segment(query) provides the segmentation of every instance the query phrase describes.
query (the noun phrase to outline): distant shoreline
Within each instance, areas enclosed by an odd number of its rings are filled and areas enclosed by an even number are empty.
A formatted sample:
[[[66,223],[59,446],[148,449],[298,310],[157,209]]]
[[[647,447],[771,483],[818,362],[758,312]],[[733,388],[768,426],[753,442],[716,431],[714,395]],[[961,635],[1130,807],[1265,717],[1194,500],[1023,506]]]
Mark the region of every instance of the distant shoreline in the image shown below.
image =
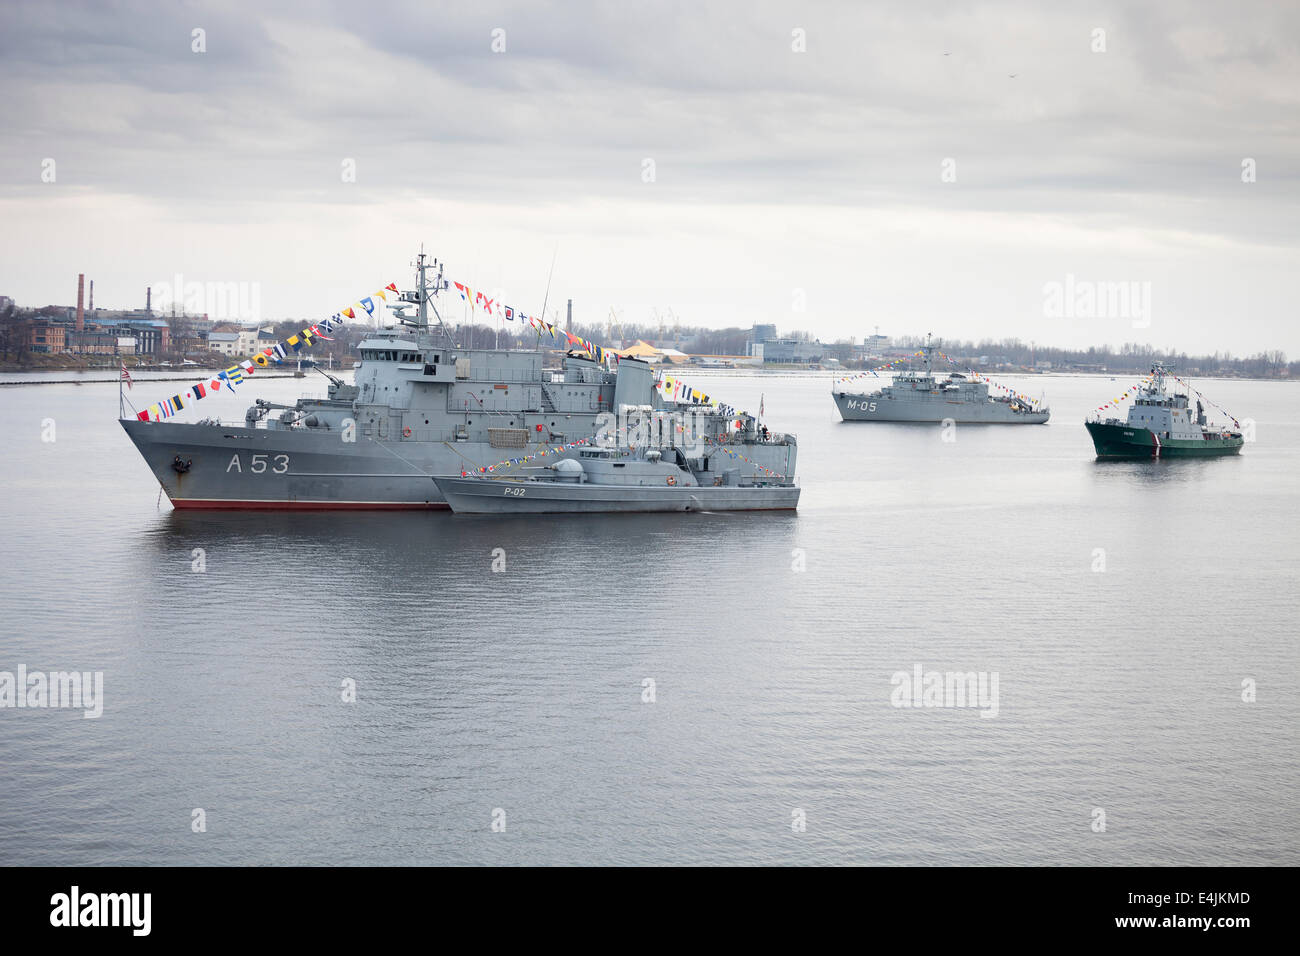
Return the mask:
[[[72,379],[37,379],[12,381],[0,380],[0,387],[65,384],[110,384],[118,382],[119,378]],[[179,381],[192,382],[203,377],[195,374],[180,376],[156,377],[141,377],[133,380],[140,383],[165,382],[175,382]],[[258,375],[256,380],[298,378],[294,373],[279,373],[281,374]],[[0,372],[0,375],[24,375],[39,374],[39,372],[29,371],[25,372]],[[62,371],[60,370],[44,370],[48,371]],[[204,370],[194,370],[199,373]]]
[[[759,367],[723,368],[696,368],[691,365],[660,365],[664,372],[682,376],[703,375],[738,376],[742,375],[783,376],[820,376],[847,377],[870,375],[870,369],[837,368]],[[23,385],[111,385],[118,380],[116,376],[107,378],[39,378],[53,372],[78,372],[73,368],[42,368],[0,369],[0,376],[24,376],[15,380],[0,379],[0,389]],[[1039,372],[1017,371],[985,371],[975,369],[990,377],[1053,378],[1071,376],[1083,378],[1123,378],[1146,373],[1138,369],[1120,369],[1114,372],[1077,372],[1066,369]],[[135,382],[194,381],[218,370],[205,368],[189,368],[179,375],[136,377]],[[1204,372],[1194,372],[1186,377],[1217,381],[1262,381],[1291,382],[1294,378],[1280,376],[1264,378],[1246,375],[1216,375]],[[309,369],[304,368],[301,376],[292,371],[259,372],[252,381],[264,381],[270,378],[305,378]],[[111,367],[81,369],[88,375],[111,373],[115,370]],[[350,367],[334,370],[345,374],[356,370]],[[883,372],[878,378],[888,378],[894,372]],[[128,369],[148,373],[149,369]]]
[[[847,377],[869,374],[869,370],[835,369],[804,369],[796,367],[761,368],[753,367],[729,368],[701,368],[665,365],[663,369],[677,375],[710,375],[733,376],[748,374],[772,376],[824,376]],[[25,376],[17,380],[0,380],[0,387],[67,384],[111,384],[118,381],[118,377],[45,379],[35,377],[47,373],[76,370],[52,369],[0,370],[0,376]],[[1142,370],[1118,370],[1114,373],[1056,370],[1039,372],[1017,371],[998,371],[980,372],[992,377],[1050,378],[1072,376],[1107,380],[1145,374]],[[1272,382],[1286,383],[1296,381],[1288,377],[1264,377],[1191,373],[1188,377],[1202,380]],[[161,377],[138,377],[134,380],[139,383],[188,381],[199,380],[214,369],[189,369],[186,374]],[[258,373],[253,381],[307,377],[305,369],[300,377],[296,372]],[[113,369],[85,369],[88,374],[109,372]],[[887,372],[877,376],[883,380],[894,373]],[[353,369],[339,370],[345,374]]]
[[[806,369],[792,366],[735,368],[724,369],[712,368],[704,369],[687,366],[663,366],[664,369],[675,369],[674,375],[709,374],[734,375],[748,373],[755,373],[767,375],[822,375],[845,377],[870,375],[870,369]],[[991,378],[1002,377],[1044,378],[1067,377],[1081,377],[1107,380],[1146,375],[1149,370],[1144,368],[1101,372],[1058,370],[1034,372],[1023,370],[996,370],[974,369],[978,373]],[[1288,377],[1264,377],[1196,372],[1185,374],[1188,378],[1225,381],[1291,382],[1299,380]],[[884,379],[894,375],[893,371],[880,372],[878,377]],[[936,375],[946,374],[936,369]]]

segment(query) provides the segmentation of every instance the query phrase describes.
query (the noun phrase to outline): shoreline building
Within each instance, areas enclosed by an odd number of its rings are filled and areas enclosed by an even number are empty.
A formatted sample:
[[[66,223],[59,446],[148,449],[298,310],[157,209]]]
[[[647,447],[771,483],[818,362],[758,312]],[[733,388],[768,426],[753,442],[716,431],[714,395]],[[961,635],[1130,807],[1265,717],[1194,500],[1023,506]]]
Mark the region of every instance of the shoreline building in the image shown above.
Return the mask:
[[[165,319],[151,308],[151,289],[146,289],[146,303],[144,309],[97,309],[94,304],[94,281],[89,282],[89,301],[86,300],[87,285],[84,274],[79,274],[76,306],[48,306],[33,310],[24,310],[17,318],[20,343],[30,351],[48,354],[63,353],[101,355],[135,354],[159,356],[172,351],[171,324],[175,320],[192,324],[206,321],[206,316],[176,315]]]
[[[762,343],[756,346],[764,363],[795,364],[813,364],[820,363],[826,355],[826,347],[817,340],[786,339],[774,339]]]
[[[776,324],[755,324],[748,335],[746,345],[746,354],[751,357],[762,359],[763,355],[763,346],[766,342],[778,339]]]
[[[28,319],[19,324],[18,344],[27,351],[45,354],[52,354],[66,351],[66,327],[59,323],[36,319]]]

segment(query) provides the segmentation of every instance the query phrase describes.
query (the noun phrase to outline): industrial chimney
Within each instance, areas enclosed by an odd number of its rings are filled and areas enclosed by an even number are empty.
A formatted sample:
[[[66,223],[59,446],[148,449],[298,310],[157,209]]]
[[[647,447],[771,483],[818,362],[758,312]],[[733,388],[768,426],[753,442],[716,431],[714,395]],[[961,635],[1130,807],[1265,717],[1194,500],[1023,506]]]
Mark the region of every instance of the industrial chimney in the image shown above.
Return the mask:
[[[147,287],[146,300],[146,314],[152,314],[151,305],[151,287]]]
[[[94,284],[93,280],[90,279],[88,295],[88,304],[87,309],[91,314],[93,319],[94,307],[93,288]]]
[[[567,308],[566,331],[571,332],[572,330],[572,309],[573,303],[571,298],[567,300]]]
[[[84,274],[79,274],[78,281],[77,306],[76,313],[75,328],[78,333],[84,331]]]

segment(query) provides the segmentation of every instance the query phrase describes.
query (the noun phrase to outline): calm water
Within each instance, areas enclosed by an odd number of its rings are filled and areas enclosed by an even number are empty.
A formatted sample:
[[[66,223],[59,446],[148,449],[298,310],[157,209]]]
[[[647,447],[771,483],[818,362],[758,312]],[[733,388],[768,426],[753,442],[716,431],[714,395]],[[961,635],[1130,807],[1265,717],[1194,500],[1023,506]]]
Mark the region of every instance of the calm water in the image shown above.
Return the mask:
[[[1047,427],[961,427],[947,444],[936,427],[841,425],[824,375],[693,375],[712,394],[754,411],[764,393],[769,425],[799,434],[803,498],[798,514],[499,519],[432,514],[174,514],[115,421],[115,384],[0,387],[4,493],[0,501],[0,670],[103,670],[106,704],[98,721],[69,710],[0,710],[0,863],[805,863],[1300,864],[1300,704],[1295,621],[1300,452],[1300,388],[1282,383],[1206,382],[1205,391],[1259,430],[1240,459],[1096,464],[1081,419],[1130,380],[1041,377],[1056,416]],[[998,672],[999,712],[891,707],[891,675],[913,669]],[[239,419],[252,393],[285,400],[317,384],[282,379],[219,401],[222,417]],[[137,383],[136,400],[157,400],[164,388]],[[207,833],[191,833],[192,809],[206,810]],[[506,572],[491,573],[492,549],[506,549]],[[356,680],[357,703],[340,701],[343,679]],[[1258,701],[1241,701],[1243,679],[1257,681]],[[206,552],[206,573],[191,572],[194,548]],[[655,680],[655,703],[642,703],[643,679]],[[1092,832],[1094,808],[1106,811],[1106,832]],[[494,809],[505,810],[506,832],[491,832]],[[42,420],[54,419],[56,441],[42,442]],[[806,814],[806,832],[791,832],[793,811]]]

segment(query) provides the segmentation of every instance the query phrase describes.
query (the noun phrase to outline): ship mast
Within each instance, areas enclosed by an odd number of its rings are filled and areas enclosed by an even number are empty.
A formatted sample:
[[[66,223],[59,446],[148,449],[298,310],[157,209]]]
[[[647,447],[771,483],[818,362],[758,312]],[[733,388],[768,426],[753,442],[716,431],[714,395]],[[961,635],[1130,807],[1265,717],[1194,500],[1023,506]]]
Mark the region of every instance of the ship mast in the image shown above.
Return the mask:
[[[1162,362],[1157,361],[1153,363],[1152,368],[1153,380],[1150,391],[1154,394],[1158,394],[1162,400],[1165,396],[1165,390],[1164,386],[1165,374],[1170,369]]]
[[[453,349],[456,343],[437,310],[434,298],[439,292],[449,287],[449,282],[443,276],[443,264],[434,258],[431,266],[427,261],[427,256],[421,249],[414,264],[417,272],[417,289],[413,292],[403,292],[400,297],[402,305],[393,311],[402,324],[414,328],[419,333],[427,333],[431,327],[430,311],[441,333],[445,336]],[[406,304],[415,304],[417,311],[413,318],[403,311]]]

